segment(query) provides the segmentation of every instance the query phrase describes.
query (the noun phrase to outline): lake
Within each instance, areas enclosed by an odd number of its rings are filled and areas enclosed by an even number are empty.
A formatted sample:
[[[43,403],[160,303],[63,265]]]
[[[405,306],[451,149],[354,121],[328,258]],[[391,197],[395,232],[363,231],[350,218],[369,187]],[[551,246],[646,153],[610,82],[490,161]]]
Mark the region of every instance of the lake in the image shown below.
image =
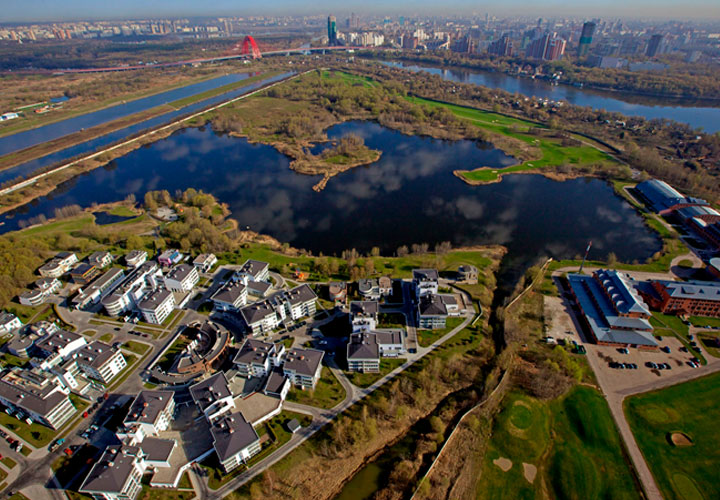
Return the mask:
[[[590,258],[602,258],[612,251],[623,261],[647,258],[662,247],[657,236],[645,226],[642,218],[603,181],[596,179],[577,179],[559,183],[537,175],[508,175],[500,183],[472,187],[452,175],[452,171],[486,165],[500,168],[515,161],[487,144],[470,141],[445,141],[424,137],[404,135],[371,122],[347,122],[328,129],[331,140],[352,132],[363,137],[367,146],[384,152],[378,162],[350,170],[331,179],[324,191],[317,193],[311,189],[320,177],[297,174],[289,169],[289,159],[268,145],[251,144],[245,139],[220,135],[207,128],[188,128],[132,152],[107,165],[67,181],[50,194],[0,218],[5,224],[0,229],[4,232],[18,228],[18,221],[44,214],[50,218],[56,208],[72,204],[86,205],[120,200],[133,193],[141,201],[146,191],[165,189],[171,192],[192,187],[210,192],[228,204],[241,228],[246,227],[316,253],[337,254],[352,247],[367,253],[374,245],[390,255],[401,245],[450,241],[454,245],[503,244],[510,250],[503,267],[514,277],[542,254],[564,259],[582,253],[589,240],[593,241]]]
[[[502,89],[511,93],[516,93],[530,97],[545,98],[552,100],[564,100],[572,104],[621,113],[628,116],[641,116],[647,119],[662,118],[688,124],[696,128],[702,128],[707,132],[714,133],[720,131],[720,108],[703,105],[698,105],[696,100],[648,97],[626,93],[602,91],[565,85],[553,85],[544,80],[525,78],[500,73],[458,68],[445,68],[407,63],[380,61],[384,64],[395,67],[401,67],[415,72],[422,71],[441,76],[443,79],[463,83],[467,83]]]

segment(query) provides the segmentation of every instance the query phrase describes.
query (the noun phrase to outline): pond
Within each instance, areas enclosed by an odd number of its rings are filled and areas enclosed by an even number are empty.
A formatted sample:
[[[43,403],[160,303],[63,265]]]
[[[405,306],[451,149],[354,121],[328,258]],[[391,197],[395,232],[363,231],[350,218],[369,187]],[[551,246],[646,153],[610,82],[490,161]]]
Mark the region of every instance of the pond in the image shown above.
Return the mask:
[[[166,189],[171,193],[191,187],[209,192],[228,204],[240,227],[270,235],[293,246],[331,255],[353,247],[365,253],[376,245],[388,256],[403,244],[450,242],[455,246],[502,244],[510,249],[505,264],[519,271],[527,263],[543,255],[566,259],[582,252],[590,239],[593,243],[590,258],[601,258],[613,251],[623,262],[647,258],[662,247],[657,236],[645,226],[643,219],[602,180],[581,178],[560,183],[537,175],[509,175],[500,183],[472,187],[452,175],[453,170],[490,166],[499,168],[515,161],[499,150],[475,141],[446,141],[402,134],[373,122],[347,122],[328,129],[331,140],[352,132],[363,137],[368,147],[383,151],[380,160],[368,166],[356,168],[332,178],[320,194],[311,190],[320,177],[297,174],[289,169],[289,159],[269,146],[218,134],[209,129],[187,128],[61,185],[53,192],[0,218],[5,224],[0,229],[4,232],[19,228],[18,222],[43,214],[51,218],[55,208],[76,204],[84,206],[121,200],[133,193],[141,201],[146,191]]]

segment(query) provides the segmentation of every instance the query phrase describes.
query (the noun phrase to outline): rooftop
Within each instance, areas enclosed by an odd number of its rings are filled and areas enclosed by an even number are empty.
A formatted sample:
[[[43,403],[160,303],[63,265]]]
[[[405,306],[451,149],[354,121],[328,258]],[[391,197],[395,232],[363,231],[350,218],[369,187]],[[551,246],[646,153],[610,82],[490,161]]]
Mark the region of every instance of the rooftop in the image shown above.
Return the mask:
[[[271,343],[261,341],[250,338],[247,338],[232,362],[236,364],[242,363],[247,364],[256,363],[263,364],[267,361],[268,357],[275,353],[275,345]]]
[[[314,376],[318,369],[322,361],[324,355],[323,351],[312,349],[293,348],[288,351],[285,357],[284,370],[289,370],[301,375]]]
[[[190,392],[193,399],[203,412],[217,401],[228,397],[232,397],[228,382],[223,372],[218,372],[205,380],[190,387]]]
[[[447,308],[441,297],[437,295],[428,295],[421,299],[418,306],[419,310],[421,316],[447,316],[448,314]]]
[[[658,346],[652,334],[652,327],[647,319],[641,318],[621,317],[617,315],[613,306],[599,283],[593,277],[579,274],[568,274],[568,281],[584,314],[588,324],[598,342],[604,342],[635,345]]]
[[[435,269],[413,269],[413,281],[439,281],[439,276],[438,271]]]
[[[144,454],[146,455],[146,460],[161,462],[165,462],[169,461],[171,455],[177,443],[173,440],[167,439],[162,439],[150,437],[145,437],[140,445]]]
[[[228,282],[223,285],[212,295],[211,300],[214,301],[230,304],[234,304],[243,294],[246,288],[241,282]]]
[[[174,391],[163,391],[143,390],[137,395],[130,408],[124,423],[143,423],[154,424],[160,415],[171,403],[174,397]]]
[[[83,338],[81,335],[64,330],[59,330],[42,339],[36,343],[36,346],[41,349],[48,352],[57,352],[65,347],[69,344]]]
[[[155,310],[173,295],[171,291],[164,288],[157,288],[150,292],[139,302],[138,306],[140,310]]]
[[[166,279],[177,280],[175,281],[181,282],[189,276],[194,271],[194,267],[187,264],[178,264],[169,271],[166,276]]]
[[[356,360],[379,359],[380,355],[376,335],[375,333],[371,333],[364,332],[350,335],[350,340],[347,346],[347,360]]]
[[[705,281],[690,281],[686,282],[664,281],[656,281],[664,287],[669,295],[674,298],[713,301],[720,301],[720,283]]]
[[[78,351],[77,356],[78,362],[82,362],[94,368],[98,368],[102,366],[115,355],[115,352],[110,345],[100,341],[95,341],[85,346]]]
[[[628,275],[614,270],[609,270],[599,269],[593,273],[594,278],[598,281],[609,296],[615,308],[619,313],[624,314],[636,313],[650,316],[649,309],[630,282]]]
[[[373,316],[378,314],[379,309],[379,305],[377,301],[353,301],[350,305],[350,313],[352,316],[356,315],[360,315],[367,316],[371,315]]]
[[[253,260],[247,260],[241,267],[237,272],[242,274],[246,274],[253,277],[255,279],[265,270],[269,268],[269,263]]]
[[[124,487],[133,471],[136,460],[138,456],[143,454],[139,446],[116,445],[114,446],[108,446],[100,459],[93,467],[81,487],[79,491],[93,491],[115,493],[119,493],[123,491]]]
[[[234,413],[222,417],[216,420],[211,427],[211,433],[214,439],[213,446],[221,462],[235,455],[248,446],[259,440],[259,438],[253,427],[247,422],[241,413]]]

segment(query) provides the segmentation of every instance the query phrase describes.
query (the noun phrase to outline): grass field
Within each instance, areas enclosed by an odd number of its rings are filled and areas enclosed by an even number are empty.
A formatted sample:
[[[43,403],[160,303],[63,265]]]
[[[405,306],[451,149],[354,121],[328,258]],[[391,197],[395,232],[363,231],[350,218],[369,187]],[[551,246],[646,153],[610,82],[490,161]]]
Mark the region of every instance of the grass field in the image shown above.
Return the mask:
[[[534,149],[539,150],[540,158],[501,169],[495,169],[483,166],[463,173],[463,177],[470,181],[477,182],[496,182],[505,174],[524,172],[550,167],[569,165],[575,167],[579,166],[606,165],[617,164],[616,160],[604,152],[591,146],[585,145],[563,146],[560,139],[553,138],[527,133],[530,129],[547,130],[547,128],[530,122],[490,112],[454,105],[436,102],[414,97],[409,97],[410,102],[435,107],[445,107],[457,116],[468,120],[480,127],[493,133],[521,141]]]
[[[355,372],[346,374],[351,383],[359,387],[364,388],[369,386],[406,362],[406,358],[381,358],[380,363],[380,371],[377,373],[359,373]]]
[[[492,437],[484,462],[478,488],[482,498],[500,498],[529,499],[548,497],[543,492],[543,483],[547,488],[551,499],[634,499],[640,497],[630,469],[623,455],[620,438],[604,399],[596,390],[583,386],[577,386],[566,395],[550,402],[544,402],[519,393],[511,393],[506,399],[501,412],[494,422]],[[537,466],[537,475],[532,483],[525,476],[523,463]],[[493,461],[502,457],[512,461],[511,469],[504,473]]]
[[[327,367],[323,367],[320,380],[318,381],[314,390],[302,390],[296,387],[292,387],[287,396],[287,400],[312,406],[329,409],[340,403],[344,399],[346,394],[344,389],[333,373]]]
[[[423,347],[427,347],[460,325],[466,319],[462,317],[449,317],[446,321],[446,327],[442,329],[431,330],[419,329],[417,330],[418,342]]]
[[[720,439],[717,433],[717,402],[720,397],[720,373],[660,390],[628,398],[625,402],[625,412],[636,439],[663,495],[666,500],[698,500],[720,498],[720,484],[717,480],[718,464],[720,460]],[[682,432],[693,440],[692,446],[681,447],[670,444],[669,435],[673,432]]]

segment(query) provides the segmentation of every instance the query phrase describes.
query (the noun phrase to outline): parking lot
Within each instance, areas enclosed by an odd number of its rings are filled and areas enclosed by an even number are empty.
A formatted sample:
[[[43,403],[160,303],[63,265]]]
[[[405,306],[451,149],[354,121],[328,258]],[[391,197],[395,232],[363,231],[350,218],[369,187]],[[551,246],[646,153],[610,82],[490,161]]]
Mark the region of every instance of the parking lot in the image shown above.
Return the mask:
[[[676,337],[665,336],[659,343],[661,348],[669,348],[669,353],[662,350],[647,351],[634,348],[627,348],[627,355],[621,347],[605,346],[584,342],[584,335],[579,335],[580,327],[570,310],[568,301],[558,297],[545,296],[545,313],[552,319],[547,334],[558,340],[576,341],[585,345],[588,357],[594,357],[598,362],[594,364],[598,367],[597,377],[617,391],[623,391],[655,382],[665,377],[695,370],[688,362],[695,355],[680,351],[683,346]],[[670,368],[661,369],[648,367],[646,363],[667,364]],[[638,368],[618,368],[618,364],[636,365]]]

